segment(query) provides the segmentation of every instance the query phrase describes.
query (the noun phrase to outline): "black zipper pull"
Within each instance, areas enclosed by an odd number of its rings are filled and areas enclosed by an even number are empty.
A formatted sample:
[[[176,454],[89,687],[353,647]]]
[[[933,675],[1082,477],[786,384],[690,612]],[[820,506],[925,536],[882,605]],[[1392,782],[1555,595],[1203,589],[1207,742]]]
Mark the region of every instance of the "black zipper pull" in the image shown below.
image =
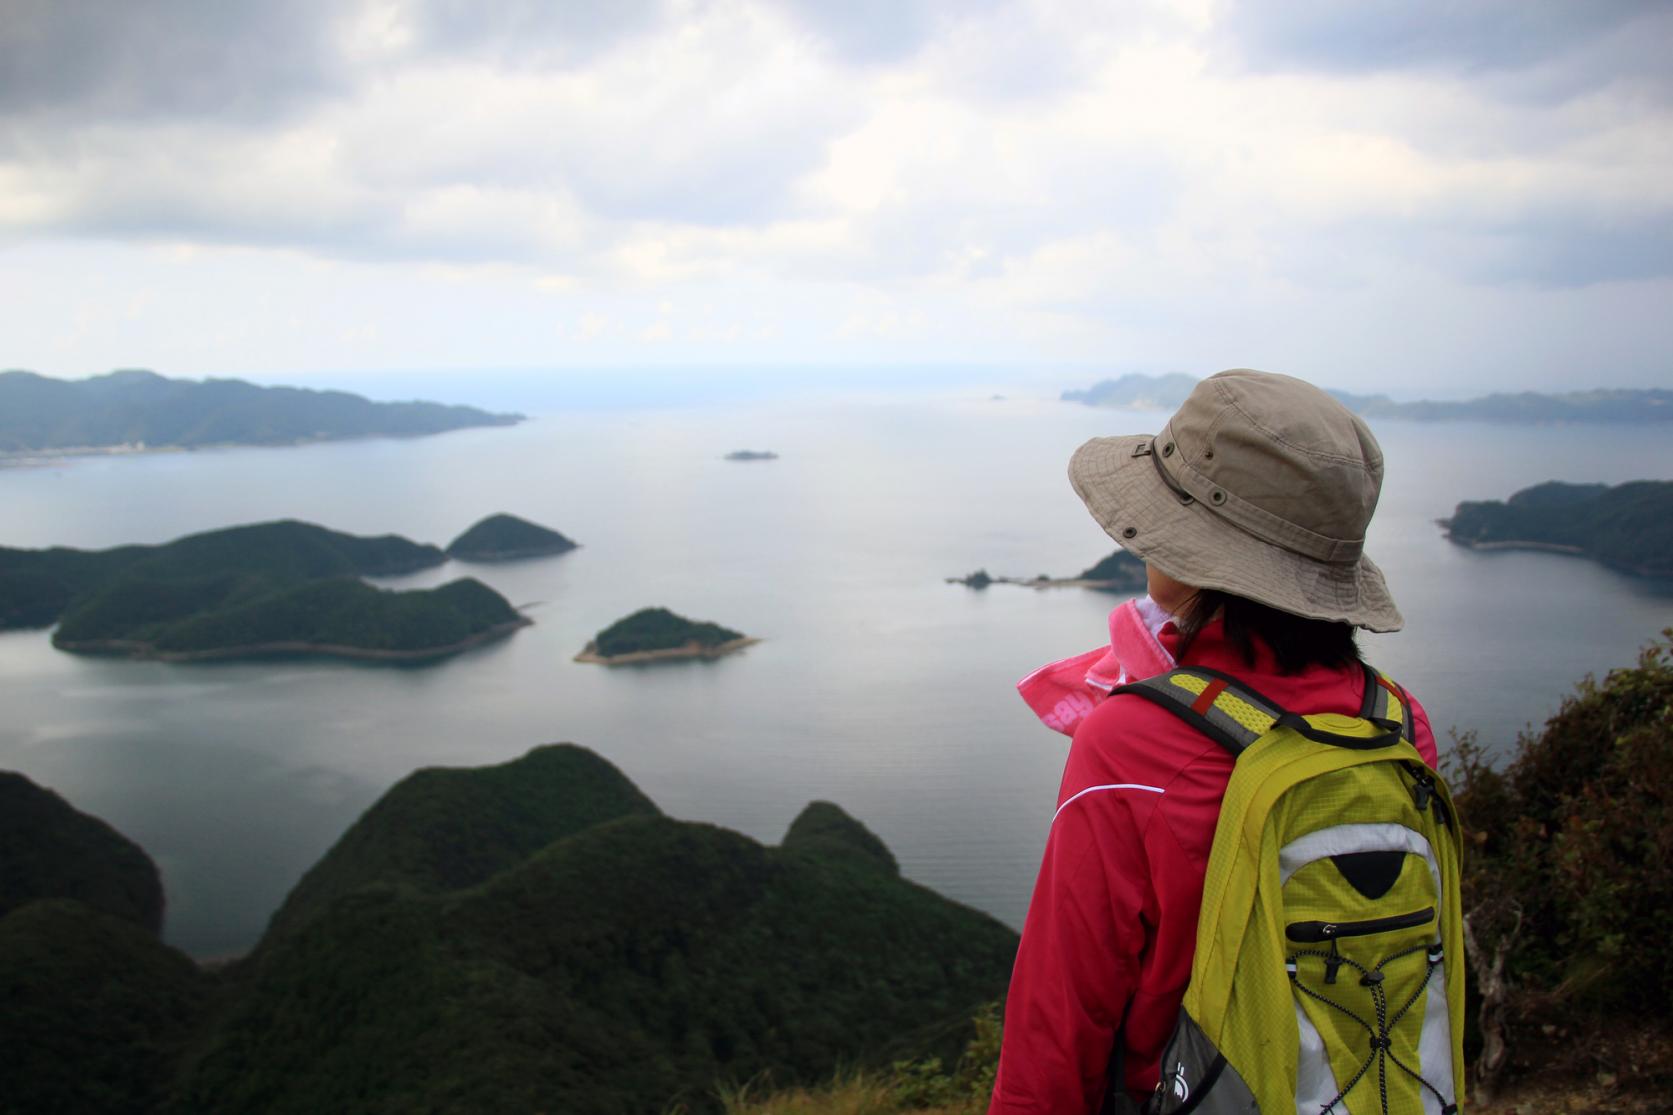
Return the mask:
[[[1435,794],[1435,785],[1432,777],[1423,771],[1407,766],[1414,780],[1412,792],[1415,807],[1420,813],[1427,811]]]
[[[1335,984],[1343,959],[1340,954],[1337,938],[1333,934],[1330,938],[1330,955],[1326,958],[1324,984]]]

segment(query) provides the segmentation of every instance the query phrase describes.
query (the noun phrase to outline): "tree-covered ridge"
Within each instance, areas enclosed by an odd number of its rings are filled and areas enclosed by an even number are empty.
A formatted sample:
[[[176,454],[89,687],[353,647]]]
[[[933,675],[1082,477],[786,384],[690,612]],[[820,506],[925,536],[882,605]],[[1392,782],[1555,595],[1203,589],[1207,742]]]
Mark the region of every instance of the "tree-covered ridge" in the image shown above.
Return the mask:
[[[44,898],[72,899],[133,923],[154,934],[160,930],[164,911],[163,891],[157,868],[148,855],[136,844],[99,819],[77,811],[52,791],[38,786],[22,774],[0,770],[0,918],[33,901]]]
[[[514,761],[480,768],[426,768],[409,775],[378,800],[302,878],[273,918],[270,935],[296,927],[340,896],[368,886],[393,884],[432,894],[478,885],[564,836],[618,817],[659,814],[657,807],[615,767],[589,750],[568,743],[540,746]]]
[[[412,658],[449,653],[527,622],[497,592],[468,577],[431,590],[394,591],[375,588],[358,577],[413,572],[445,561],[440,550],[395,536],[359,537],[289,520],[201,533],[158,546],[129,546],[103,551],[0,549],[0,627],[58,625],[52,640],[59,649],[185,659],[259,653],[312,652],[367,657]]]
[[[78,381],[57,380],[22,371],[0,372],[0,453],[126,446],[191,447],[218,445],[269,445],[372,436],[418,436],[471,427],[511,425],[521,420],[519,415],[493,414],[471,407],[422,402],[375,402],[347,392],[260,386],[234,379],[172,380],[147,371],[126,370]]]
[[[576,548],[577,544],[559,532],[508,514],[501,513],[487,517],[470,527],[447,547],[446,554],[455,559],[479,562],[509,560],[563,553]]]
[[[769,1071],[784,1082],[819,1079],[842,1064],[881,1063],[949,1034],[1003,989],[1017,938],[1008,928],[883,870],[875,836],[833,806],[812,807],[777,850],[721,828],[663,818],[608,765],[578,748],[546,748],[505,767],[421,777],[415,791],[398,787],[352,830],[359,863],[330,898],[316,891],[307,918],[278,920],[243,976],[243,990],[181,1083],[180,1110],[400,1112],[437,1109],[622,1112],[714,1109],[718,1081],[742,1082]],[[546,790],[515,785],[571,780],[616,797],[587,820],[535,802]],[[351,836],[321,862],[343,864]],[[411,830],[439,819],[443,830],[428,836]],[[467,885],[450,887],[440,876],[453,869]],[[547,833],[558,834],[534,851],[521,850]]]
[[[50,626],[74,602],[83,603],[90,595],[122,578],[158,583],[185,583],[207,578],[238,576],[292,581],[344,576],[403,574],[441,564],[446,559],[439,549],[394,536],[358,537],[291,520],[227,528],[190,535],[162,545],[128,545],[96,552],[59,547],[35,551],[0,547],[0,628]]]
[[[43,897],[0,917],[0,1051],[0,1109],[9,1112],[120,1112],[142,1115],[167,1109],[179,1067],[195,1033],[207,1019],[216,980],[141,926],[73,899]]]
[[[605,658],[630,654],[679,649],[694,645],[704,648],[712,648],[743,639],[743,634],[714,623],[689,620],[660,606],[640,610],[616,622],[598,633],[593,642],[596,653]]]
[[[182,584],[122,580],[67,614],[53,638],[54,646],[71,651],[112,651],[182,660],[232,654],[310,652],[365,656],[420,657],[451,652],[481,635],[526,622],[503,597],[475,579],[463,578],[431,590],[383,590],[349,577],[294,583],[277,583],[257,578],[207,578]]]
[[[902,879],[879,839],[833,804],[813,804],[797,818],[779,849],[710,825],[669,820],[610,763],[575,745],[548,745],[497,767],[419,771],[389,790],[298,885],[255,953],[219,976],[207,976],[139,928],[50,893],[1,917],[0,1106],[23,1102],[22,1110],[119,1110],[139,1113],[242,1112],[578,1111],[599,1113],[718,1109],[719,1087],[771,1075],[783,1083],[819,1080],[840,1066],[873,1065],[959,1046],[974,1012],[1003,992],[1017,936],[998,922]]]
[[[1644,575],[1673,576],[1673,481],[1638,481],[1612,486],[1593,484],[1572,485],[1554,481],[1518,492],[1505,501],[1461,502],[1450,519],[1443,522],[1451,539],[1466,546],[1494,548],[1537,547],[1561,549],[1590,556],[1614,567]]]

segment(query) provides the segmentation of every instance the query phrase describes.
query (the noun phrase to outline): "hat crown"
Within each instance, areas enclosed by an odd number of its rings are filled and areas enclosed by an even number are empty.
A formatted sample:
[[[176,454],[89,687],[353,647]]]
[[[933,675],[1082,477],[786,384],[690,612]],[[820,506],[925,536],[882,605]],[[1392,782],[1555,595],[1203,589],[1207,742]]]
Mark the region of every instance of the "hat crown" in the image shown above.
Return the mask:
[[[1271,543],[1325,562],[1354,562],[1360,557],[1367,527],[1377,504],[1383,473],[1383,454],[1366,424],[1327,392],[1293,377],[1240,369],[1217,374],[1200,382],[1158,438],[1162,465],[1186,492],[1243,529]]]

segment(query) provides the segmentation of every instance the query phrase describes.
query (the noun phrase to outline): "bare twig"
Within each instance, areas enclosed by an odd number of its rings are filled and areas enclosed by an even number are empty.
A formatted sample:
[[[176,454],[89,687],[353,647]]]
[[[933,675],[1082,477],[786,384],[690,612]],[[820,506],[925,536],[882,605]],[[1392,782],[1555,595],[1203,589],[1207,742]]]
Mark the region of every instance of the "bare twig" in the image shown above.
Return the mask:
[[[1478,1018],[1484,1042],[1475,1073],[1478,1098],[1484,1102],[1491,1102],[1508,1055],[1505,1033],[1505,1022],[1509,997],[1509,985],[1504,976],[1505,961],[1515,947],[1522,928],[1522,908],[1513,902],[1509,905],[1515,919],[1508,932],[1500,934],[1493,946],[1491,960],[1480,946],[1474,923],[1484,912],[1485,902],[1463,917],[1463,928],[1468,959],[1476,978],[1480,1000]]]

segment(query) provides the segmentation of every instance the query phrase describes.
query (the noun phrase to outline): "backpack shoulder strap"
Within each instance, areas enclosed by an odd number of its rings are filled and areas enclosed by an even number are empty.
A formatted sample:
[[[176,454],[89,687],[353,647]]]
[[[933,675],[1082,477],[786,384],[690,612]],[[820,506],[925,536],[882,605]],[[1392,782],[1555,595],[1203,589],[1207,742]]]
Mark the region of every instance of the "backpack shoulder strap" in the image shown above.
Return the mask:
[[[1111,693],[1130,693],[1164,708],[1219,744],[1236,757],[1289,714],[1283,707],[1230,675],[1205,667],[1181,667],[1153,677],[1119,687]]]
[[[1410,712],[1411,702],[1405,690],[1386,675],[1366,665],[1364,701],[1359,715],[1366,720],[1391,722],[1399,725],[1401,739],[1415,744],[1415,719]]]
[[[1217,742],[1235,758],[1267,732],[1281,724],[1295,728],[1301,735],[1322,742],[1359,749],[1379,748],[1400,739],[1415,742],[1409,698],[1400,686],[1368,665],[1363,665],[1365,697],[1358,716],[1384,730],[1384,735],[1357,740],[1320,730],[1238,679],[1220,671],[1200,666],[1182,667],[1116,688],[1112,693],[1132,693],[1162,707]]]

